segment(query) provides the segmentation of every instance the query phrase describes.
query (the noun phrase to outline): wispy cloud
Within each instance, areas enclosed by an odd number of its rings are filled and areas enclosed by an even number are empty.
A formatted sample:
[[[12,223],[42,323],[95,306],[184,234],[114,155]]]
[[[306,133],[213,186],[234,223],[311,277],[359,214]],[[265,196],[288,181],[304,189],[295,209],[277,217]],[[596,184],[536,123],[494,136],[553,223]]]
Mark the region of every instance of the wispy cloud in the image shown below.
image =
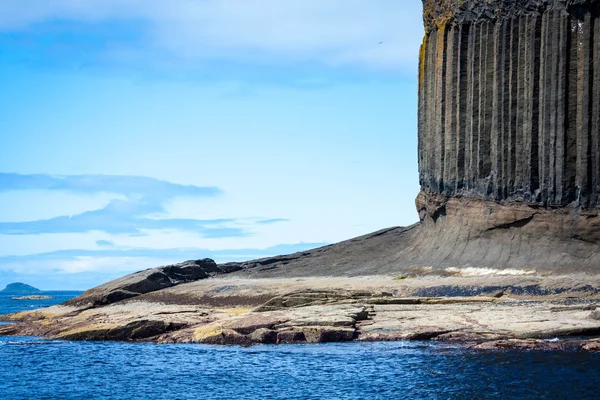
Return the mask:
[[[141,248],[124,248],[116,246],[109,248],[99,244],[100,249],[94,250],[66,250],[22,256],[8,256],[0,257],[0,289],[10,282],[17,281],[27,282],[43,289],[87,289],[130,272],[191,259],[196,259],[208,257],[214,259],[218,262],[241,261],[303,251],[325,245],[328,243],[299,243],[295,244],[284,244],[261,249],[233,249],[217,250],[186,248],[163,249]]]
[[[113,199],[103,208],[72,215],[63,215],[52,218],[32,221],[0,222],[0,234],[13,235],[27,235],[69,233],[80,233],[96,231],[114,234],[142,235],[149,231],[178,231],[191,232],[205,238],[243,237],[249,235],[247,229],[239,226],[240,219],[234,218],[206,219],[180,218],[169,218],[164,208],[165,202],[178,197],[214,197],[223,193],[219,188],[177,184],[146,177],[94,175],[53,176],[44,174],[30,175],[0,173],[0,192],[33,190],[52,191],[64,191],[90,194],[101,192],[106,192],[125,197],[125,199]],[[266,224],[282,221],[281,219],[253,219],[251,223]]]
[[[186,219],[173,219],[167,218],[161,219],[149,218],[150,214],[164,211],[159,203],[113,200],[104,208],[70,216],[61,216],[44,220],[21,222],[0,222],[0,234],[17,235],[24,235],[54,233],[79,233],[97,231],[113,234],[141,234],[147,230],[173,230],[194,232],[204,237],[212,238],[231,237],[240,237],[248,234],[242,229],[218,226],[236,221],[232,219],[218,219],[208,220]]]
[[[275,218],[277,219],[272,219],[260,220],[255,223],[263,225],[268,225],[283,222],[289,222],[289,219]]]
[[[422,35],[420,2],[403,2],[395,0],[329,0],[325,2],[316,0],[209,0],[205,1],[175,0],[167,2],[160,0],[88,0],[84,2],[76,0],[46,0],[30,1],[25,8],[21,0],[3,0],[0,16],[0,31],[12,33],[30,33],[31,28],[51,30],[62,24],[69,26],[68,32],[73,32],[73,23],[77,24],[77,35],[53,34],[56,40],[48,55],[54,53],[68,57],[75,56],[83,62],[146,63],[164,64],[170,60],[176,60],[175,65],[197,67],[209,61],[233,64],[284,66],[313,64],[331,68],[346,67],[370,70],[413,70],[420,35]],[[48,40],[25,35],[25,46],[39,46],[41,50],[48,50]],[[96,27],[109,22],[114,29],[99,34]]]
[[[105,192],[119,194],[127,196],[140,196],[155,200],[164,200],[170,198],[182,196],[203,197],[210,197],[222,194],[222,190],[211,186],[205,187],[190,185],[183,185],[147,177],[118,175],[64,175],[32,174],[0,173],[0,192],[27,190],[40,190],[65,191],[83,193],[92,193]]]
[[[327,245],[329,243],[318,242],[310,243],[282,244],[261,249],[250,248],[213,250],[209,249],[187,248],[156,249],[152,248],[134,248],[114,246],[110,248],[102,248],[94,250],[85,249],[60,250],[51,252],[21,256],[8,256],[0,257],[0,266],[5,266],[9,263],[36,261],[44,261],[89,258],[109,258],[113,257],[132,258],[142,258],[169,259],[181,261],[208,257],[214,259],[218,262],[224,262],[246,260],[293,253]]]

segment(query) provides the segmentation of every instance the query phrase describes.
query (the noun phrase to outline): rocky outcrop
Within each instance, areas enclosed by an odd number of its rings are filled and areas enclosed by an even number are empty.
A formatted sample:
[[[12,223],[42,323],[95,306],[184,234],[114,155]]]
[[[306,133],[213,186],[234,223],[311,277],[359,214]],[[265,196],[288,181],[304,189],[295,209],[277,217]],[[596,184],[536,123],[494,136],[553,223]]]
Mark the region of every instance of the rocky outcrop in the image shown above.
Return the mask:
[[[507,278],[425,278],[405,280],[362,278],[257,279],[251,280],[219,278],[195,281],[94,308],[66,306],[56,306],[4,317],[17,323],[0,327],[0,335],[32,335],[65,340],[97,340],[150,341],[156,343],[193,343],[231,345],[320,343],[359,341],[432,340],[462,343],[480,350],[560,350],[599,351],[600,322],[596,311],[600,305],[600,291],[589,290],[584,296],[549,290],[574,284],[570,278],[521,278],[522,283],[509,285]],[[269,299],[259,306],[254,306],[254,299],[247,293],[261,293]],[[584,281],[600,288],[600,278],[581,277],[576,286]],[[434,297],[421,296],[433,293],[460,293],[464,296]],[[502,296],[488,297],[479,294],[497,291],[498,287],[504,287]],[[227,293],[216,306],[213,301],[217,294]],[[187,297],[168,295],[187,292]],[[537,282],[538,291],[530,289]]]
[[[200,259],[187,262],[144,270],[109,282],[89,290],[74,299],[70,300],[65,304],[73,306],[87,306],[91,307],[105,305],[174,286],[179,284],[196,281],[220,274],[233,272],[233,267],[226,268],[218,266],[212,259]]]
[[[444,264],[532,268],[548,271],[595,271],[600,261],[600,0],[522,0],[518,1],[448,0],[423,0],[425,37],[421,48],[419,82],[419,168],[422,191],[416,202],[423,228],[415,243],[433,265]]]
[[[578,1],[558,0],[497,1],[424,0],[425,38],[421,49],[419,99],[419,161],[421,186],[426,192],[452,197],[464,196],[485,200],[522,202],[547,207],[562,207],[566,206],[597,209],[600,204],[600,33],[600,0]]]

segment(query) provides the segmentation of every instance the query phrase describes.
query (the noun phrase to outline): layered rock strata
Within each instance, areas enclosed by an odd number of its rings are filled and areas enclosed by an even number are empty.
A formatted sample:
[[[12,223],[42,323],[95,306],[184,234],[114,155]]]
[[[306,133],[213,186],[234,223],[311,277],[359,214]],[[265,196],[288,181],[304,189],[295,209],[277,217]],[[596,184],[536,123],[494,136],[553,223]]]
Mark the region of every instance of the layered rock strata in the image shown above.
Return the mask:
[[[388,277],[281,279],[209,279],[181,284],[91,309],[84,306],[63,305],[6,316],[0,316],[0,320],[20,321],[13,325],[0,326],[0,335],[32,335],[64,340],[102,340],[151,341],[157,343],[190,343],[247,345],[360,341],[429,340],[463,342],[481,349],[527,349],[600,351],[600,343],[596,338],[600,333],[600,279],[597,275],[578,291],[569,289],[562,293],[560,288],[574,286],[571,278],[530,277],[522,278],[435,278],[395,280]],[[589,336],[586,340],[548,342],[540,339]]]
[[[436,245],[423,248],[434,266],[437,262],[501,267],[503,263],[537,268],[541,270],[594,270],[598,267],[600,243],[600,0],[541,0],[499,1],[424,0],[425,37],[421,48],[419,78],[419,167],[422,192],[416,200],[424,231],[417,241],[437,241]]]

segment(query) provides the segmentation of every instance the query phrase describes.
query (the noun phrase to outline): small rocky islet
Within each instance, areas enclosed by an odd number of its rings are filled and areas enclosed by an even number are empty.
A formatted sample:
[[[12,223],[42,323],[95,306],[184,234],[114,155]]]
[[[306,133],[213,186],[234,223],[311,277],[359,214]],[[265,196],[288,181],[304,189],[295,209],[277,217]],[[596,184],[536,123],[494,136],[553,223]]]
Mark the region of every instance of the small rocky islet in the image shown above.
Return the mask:
[[[0,328],[0,335],[28,335],[71,340],[138,340],[158,343],[257,344],[314,343],[347,341],[436,340],[460,342],[482,351],[497,349],[600,351],[600,116],[600,1],[542,0],[511,1],[457,0],[423,0],[425,33],[420,55],[419,80],[419,177],[421,190],[415,201],[420,222],[408,227],[394,227],[326,247],[294,254],[244,262],[220,264],[204,259],[142,271],[96,287],[59,306],[1,317],[18,323]]]
[[[34,300],[49,300],[53,299],[53,297],[48,295],[29,295],[25,296],[21,296],[11,297],[11,300],[19,301]]]

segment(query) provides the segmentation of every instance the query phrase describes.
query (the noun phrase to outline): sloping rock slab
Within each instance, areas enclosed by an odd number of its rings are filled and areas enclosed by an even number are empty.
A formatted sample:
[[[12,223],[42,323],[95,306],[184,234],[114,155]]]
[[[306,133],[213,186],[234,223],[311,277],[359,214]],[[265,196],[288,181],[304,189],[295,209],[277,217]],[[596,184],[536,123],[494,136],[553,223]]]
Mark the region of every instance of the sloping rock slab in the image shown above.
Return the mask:
[[[99,327],[95,329],[78,329],[72,330],[56,335],[56,338],[66,340],[79,340],[102,341],[119,341],[142,340],[168,332],[180,329],[185,325],[174,323],[167,323],[163,321],[141,320],[139,321],[134,321],[123,326],[107,327]]]
[[[231,268],[219,266],[211,259],[206,259],[187,261],[183,263],[149,269],[132,274],[126,276],[89,290],[66,303],[67,305],[81,307],[79,306],[94,307],[110,304],[130,298],[167,288],[180,284],[208,278],[217,275],[232,272]]]

